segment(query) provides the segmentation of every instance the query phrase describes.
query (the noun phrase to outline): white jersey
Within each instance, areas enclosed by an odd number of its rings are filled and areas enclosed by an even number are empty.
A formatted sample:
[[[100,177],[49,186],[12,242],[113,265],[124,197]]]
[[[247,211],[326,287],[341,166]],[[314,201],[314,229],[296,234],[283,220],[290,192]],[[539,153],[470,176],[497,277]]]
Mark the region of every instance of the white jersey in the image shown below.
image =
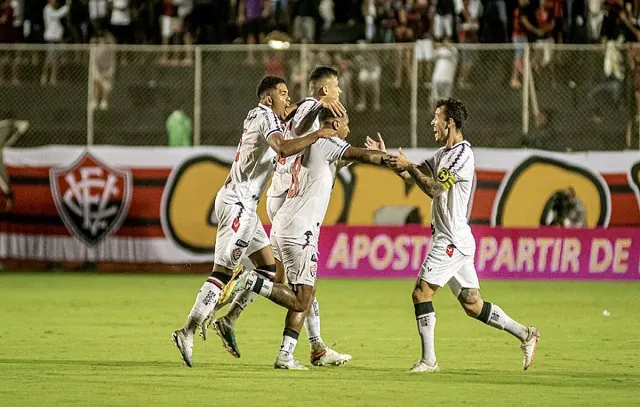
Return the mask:
[[[280,158],[277,162],[271,185],[267,192],[267,196],[272,197],[278,197],[285,193],[289,188],[291,184],[291,167],[295,158],[294,155],[286,158]],[[312,110],[316,108],[319,102],[315,99],[310,97],[305,99],[303,103],[298,107],[294,116],[285,126],[285,138],[288,139],[305,136],[320,129],[320,123],[317,117],[310,129],[306,133],[298,135],[295,131],[296,125],[302,121]]]
[[[272,109],[260,103],[256,108],[250,110],[244,122],[243,133],[229,175],[225,183],[225,187],[234,191],[243,203],[255,206],[260,198],[273,172],[276,154],[266,141],[273,133],[283,133],[281,122]]]
[[[282,240],[303,245],[310,245],[316,247],[321,225],[324,219],[328,206],[336,174],[336,165],[331,165],[339,160],[350,145],[338,137],[320,139],[296,156],[292,168],[292,182],[286,200],[275,216],[271,234]]]
[[[468,210],[471,200],[472,187],[475,173],[475,160],[470,144],[465,140],[448,149],[444,147],[439,149],[432,158],[425,161],[436,179],[451,186],[440,195],[433,199],[431,208],[432,228],[434,242],[442,240],[457,247],[459,251],[466,255],[472,255],[475,250],[475,242],[468,221]]]

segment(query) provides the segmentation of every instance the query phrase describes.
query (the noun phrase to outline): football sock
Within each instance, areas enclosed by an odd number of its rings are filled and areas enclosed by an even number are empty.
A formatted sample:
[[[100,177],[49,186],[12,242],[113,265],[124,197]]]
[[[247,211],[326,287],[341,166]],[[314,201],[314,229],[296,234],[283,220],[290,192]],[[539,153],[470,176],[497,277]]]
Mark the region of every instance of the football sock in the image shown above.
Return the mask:
[[[254,300],[257,295],[255,292],[242,290],[234,298],[232,303],[226,316],[232,324],[235,322],[247,306]],[[268,265],[255,270],[260,276],[264,277],[270,281],[272,281],[275,276],[275,265]]]
[[[200,326],[204,320],[214,308],[219,298],[222,287],[230,280],[230,276],[224,273],[218,272],[213,272],[207,280],[203,284],[198,294],[194,304],[185,323],[184,328],[188,334],[193,334],[198,326]]]
[[[289,360],[293,359],[293,355],[297,344],[299,333],[289,328],[285,328],[283,332],[283,337],[282,342],[279,353],[278,358],[282,360]]]
[[[269,298],[270,295],[273,288],[274,283],[262,277],[254,272],[250,272],[250,273],[246,280],[246,284],[244,288],[248,291],[251,291],[264,297]]]
[[[436,360],[434,339],[435,333],[436,318],[434,309],[431,301],[414,304],[415,316],[416,316],[418,331],[420,335],[422,344],[422,360],[431,365],[435,364]]]
[[[312,350],[315,351],[327,348],[323,341],[321,337],[320,326],[320,319],[319,306],[316,298],[315,297],[310,311],[306,316],[304,324],[310,343]]]
[[[508,332],[522,341],[525,341],[528,333],[527,327],[510,318],[498,305],[487,302],[484,302],[482,310],[477,319],[491,326]]]

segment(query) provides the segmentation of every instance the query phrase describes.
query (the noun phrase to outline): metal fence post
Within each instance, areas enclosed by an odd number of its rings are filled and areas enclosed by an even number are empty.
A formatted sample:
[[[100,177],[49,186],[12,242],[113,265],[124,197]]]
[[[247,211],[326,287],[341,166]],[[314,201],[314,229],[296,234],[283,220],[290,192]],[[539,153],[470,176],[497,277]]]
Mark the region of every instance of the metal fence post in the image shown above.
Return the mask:
[[[417,49],[418,43],[414,41],[412,49],[413,53],[412,58],[411,83],[411,94],[410,121],[411,125],[410,142],[412,148],[418,148],[417,141],[418,113],[418,109],[417,105],[418,101],[418,66]]]
[[[194,90],[193,131],[193,146],[201,146],[201,106],[202,98],[201,100],[202,92],[202,53],[201,46],[197,45],[195,47],[194,83]]]
[[[309,58],[308,57],[308,45],[304,42],[302,42],[300,50],[300,62],[302,82],[301,90],[301,94],[299,98],[301,100],[308,96],[307,94],[308,90],[308,72],[309,68],[308,63]]]
[[[95,61],[94,49],[94,45],[89,45],[89,65],[88,74],[87,97],[87,145],[90,146],[94,144],[94,80],[93,76],[94,72],[93,69]]]
[[[523,68],[524,70],[523,74],[522,99],[522,131],[524,135],[527,135],[529,130],[529,100],[530,72],[531,74],[530,65],[530,48],[528,44],[516,44],[516,47],[523,46],[524,48]]]

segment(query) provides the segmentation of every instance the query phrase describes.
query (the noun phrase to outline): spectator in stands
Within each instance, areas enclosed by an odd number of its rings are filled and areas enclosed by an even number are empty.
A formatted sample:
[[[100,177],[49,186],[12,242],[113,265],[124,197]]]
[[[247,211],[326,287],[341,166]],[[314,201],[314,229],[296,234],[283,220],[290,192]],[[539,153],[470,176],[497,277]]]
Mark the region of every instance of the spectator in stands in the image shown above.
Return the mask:
[[[131,44],[133,36],[132,29],[132,14],[129,0],[113,0],[110,21],[111,31],[118,44]]]
[[[623,95],[623,84],[625,76],[624,67],[624,61],[621,50],[621,46],[622,36],[619,41],[607,41],[605,46],[604,69],[604,79],[594,87],[589,93],[587,99],[593,110],[593,114],[592,118],[595,123],[602,123],[602,107],[605,106],[610,109],[622,107],[620,103]]]
[[[435,110],[435,104],[438,100],[450,98],[452,95],[458,60],[458,53],[455,47],[448,41],[444,41],[440,43],[437,43],[434,52],[437,59],[435,65],[432,76],[431,97],[431,110]]]
[[[358,112],[364,112],[367,108],[367,96],[370,95],[371,106],[375,112],[381,111],[381,104],[380,100],[381,92],[380,80],[382,69],[376,51],[364,50],[356,55],[355,60],[359,93],[359,102],[354,109]]]
[[[530,23],[528,13],[530,13],[529,7],[529,0],[519,0],[519,7],[515,8],[514,13],[513,25],[512,42],[515,44],[526,44],[528,41],[529,31],[537,29]],[[511,78],[510,85],[512,89],[521,89],[521,80],[524,70],[524,49],[519,47],[515,51],[512,77]]]
[[[349,57],[350,50],[346,49],[341,52],[336,52],[333,59],[333,67],[339,72],[340,86],[343,92],[340,95],[340,99],[344,106],[350,106],[353,101],[353,85],[354,75],[352,67],[352,63]]]
[[[574,187],[568,187],[567,189],[555,192],[547,205],[548,210],[545,210],[545,214],[548,214],[547,218],[542,220],[541,224],[552,226],[558,226],[566,228],[585,228],[587,225],[587,215],[586,208],[583,202],[577,196]]]
[[[193,52],[192,48],[193,42],[193,36],[195,32],[195,28],[193,22],[193,0],[180,0],[177,11],[177,14],[181,22],[183,42],[185,46],[185,55],[181,63],[186,66],[191,66],[193,63]]]
[[[467,44],[477,43],[478,39],[479,19],[482,13],[482,5],[480,0],[463,0],[461,16],[461,23],[459,24],[458,37],[460,43]],[[477,54],[477,50],[462,49],[461,54],[461,66],[458,84],[462,89],[470,86],[470,77]]]
[[[174,58],[169,56],[169,51],[168,46],[170,43],[179,44],[181,38],[187,46],[185,56],[182,61],[184,65],[189,65],[193,63],[192,58],[192,50],[190,46],[192,43],[192,25],[191,14],[193,9],[191,0],[163,0],[163,13],[160,20],[162,39],[162,43],[165,48],[159,61],[161,65],[174,64],[178,64],[178,52],[173,53]]]
[[[409,27],[409,19],[408,6],[405,1],[396,1],[394,8],[394,20],[393,24],[394,28],[394,34],[395,42],[403,43],[412,42],[416,39],[415,38],[413,29]],[[403,72],[405,72],[407,77],[408,82],[410,83],[412,62],[411,64],[412,53],[410,49],[404,47],[398,49],[398,55],[396,59],[396,77],[394,85],[397,89],[402,88],[403,76]]]
[[[293,15],[293,39],[297,42],[315,43],[316,21],[319,16],[319,5],[317,0],[294,0],[292,9]]]
[[[187,147],[191,146],[192,130],[192,122],[190,117],[182,110],[176,110],[166,119],[166,128],[168,139],[168,143],[169,147]]]
[[[374,0],[363,0],[362,5],[362,13],[364,17],[365,23],[365,39],[370,43],[376,40],[376,32],[377,28],[375,23],[376,21],[377,12],[376,1]]]
[[[290,12],[289,0],[271,0],[272,8],[273,22],[275,30],[283,32],[289,32]]]
[[[436,41],[441,41],[445,39],[450,42],[453,39],[454,21],[454,16],[459,14],[462,10],[462,6],[460,1],[448,0],[436,0],[435,13],[433,19],[433,36]]]
[[[194,0],[192,17],[193,31],[199,33],[197,42],[201,44],[220,44],[226,42],[227,38],[226,30],[230,8],[230,4],[229,0]]]
[[[328,30],[331,26],[335,18],[334,13],[334,4],[333,0],[321,0],[318,8],[320,17],[323,21],[323,25],[322,30]]]
[[[13,8],[10,0],[0,0],[0,44],[12,44],[16,42],[17,38],[13,23],[14,23],[14,17]],[[15,52],[10,51],[0,52],[0,84],[4,83],[4,77],[5,67],[10,64],[11,66],[11,80],[14,84],[18,84],[17,71],[17,62]]]
[[[566,31],[569,42],[574,43],[584,43],[588,42],[587,29],[587,24],[586,26],[588,10],[585,3],[589,0],[566,0],[566,10],[567,14],[565,31]]]
[[[43,10],[47,4],[47,0],[25,0],[24,7],[24,18],[23,29],[25,40],[29,43],[44,43],[44,21]],[[32,53],[32,58],[36,57],[36,53]],[[31,63],[35,63],[34,58]]]
[[[483,14],[481,20],[481,29],[480,41],[487,43],[505,42],[507,39],[507,11],[505,0],[485,0],[483,3]]]
[[[73,43],[78,44],[83,44],[88,43],[89,35],[89,16],[87,0],[74,0],[70,5],[69,13],[67,16],[67,28],[70,36]],[[77,54],[78,57],[81,54]]]
[[[238,27],[241,29],[245,43],[250,45],[258,43],[263,44],[266,30],[265,24],[268,20],[270,12],[270,0],[238,0],[238,19],[237,17]],[[255,63],[252,48],[248,50],[246,63],[251,64]]]
[[[41,79],[41,84],[44,85],[48,84],[53,86],[57,85],[59,57],[60,51],[55,49],[55,45],[61,43],[63,38],[64,30],[61,19],[65,18],[69,10],[69,4],[71,4],[71,0],[69,0],[68,4],[61,7],[57,7],[57,0],[49,0],[43,11],[45,29],[44,38],[48,45],[54,45],[48,49],[43,68]]]
[[[94,56],[92,64],[94,87],[94,99],[92,102],[92,110],[98,107],[103,111],[108,109],[109,100],[109,96],[112,89],[114,76],[116,67],[116,52],[113,46],[116,42],[115,38],[111,35],[107,30],[96,33],[91,42],[94,46],[93,50]]]
[[[107,28],[108,24],[108,9],[107,0],[88,0],[89,17],[90,19],[92,31],[94,33],[102,30]]]

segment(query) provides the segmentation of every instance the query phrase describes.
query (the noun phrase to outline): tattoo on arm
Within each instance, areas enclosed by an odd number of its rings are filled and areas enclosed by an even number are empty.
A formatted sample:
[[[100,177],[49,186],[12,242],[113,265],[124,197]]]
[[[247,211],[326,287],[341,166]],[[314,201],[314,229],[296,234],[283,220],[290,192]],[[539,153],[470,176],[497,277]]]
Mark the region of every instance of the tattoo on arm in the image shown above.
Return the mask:
[[[408,172],[420,189],[427,195],[432,198],[434,198],[441,195],[445,188],[442,184],[433,178],[428,176],[424,174],[419,170],[417,166],[414,165],[409,168]]]
[[[350,161],[354,161],[362,163],[377,165],[383,165],[384,157],[389,154],[379,151],[373,150],[367,150],[350,146],[347,148],[342,157],[343,160]]]

